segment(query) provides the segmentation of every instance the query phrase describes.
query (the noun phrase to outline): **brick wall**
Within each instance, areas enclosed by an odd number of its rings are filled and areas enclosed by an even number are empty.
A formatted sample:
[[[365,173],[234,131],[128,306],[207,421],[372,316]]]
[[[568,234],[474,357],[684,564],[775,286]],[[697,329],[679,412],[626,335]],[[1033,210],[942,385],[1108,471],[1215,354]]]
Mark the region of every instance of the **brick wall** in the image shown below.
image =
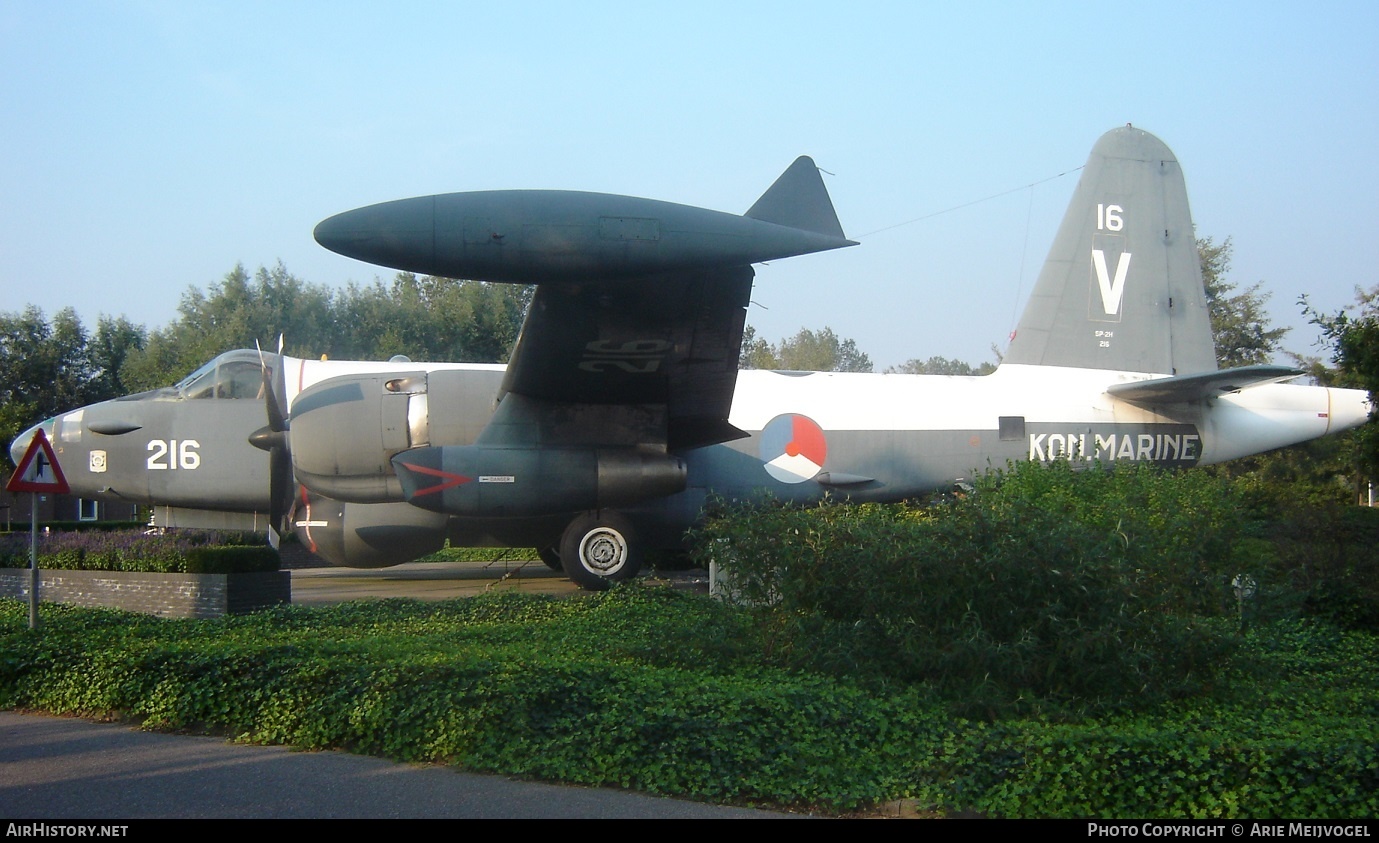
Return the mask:
[[[290,571],[226,574],[166,574],[42,569],[40,573],[39,597],[41,602],[54,602],[87,607],[117,608],[173,618],[210,618],[242,613],[291,602]],[[30,573],[29,569],[0,569],[0,596],[28,600]]]

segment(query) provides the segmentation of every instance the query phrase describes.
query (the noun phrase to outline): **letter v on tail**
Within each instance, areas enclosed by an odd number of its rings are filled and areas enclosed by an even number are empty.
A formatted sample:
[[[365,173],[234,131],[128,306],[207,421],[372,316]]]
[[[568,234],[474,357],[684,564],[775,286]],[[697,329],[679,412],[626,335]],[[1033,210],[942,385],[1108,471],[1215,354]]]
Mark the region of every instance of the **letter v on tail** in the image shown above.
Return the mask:
[[[1105,315],[1112,316],[1119,314],[1132,254],[1128,252],[1121,253],[1117,261],[1114,280],[1110,279],[1104,250],[1094,248],[1091,252],[1093,267],[1097,280]]]

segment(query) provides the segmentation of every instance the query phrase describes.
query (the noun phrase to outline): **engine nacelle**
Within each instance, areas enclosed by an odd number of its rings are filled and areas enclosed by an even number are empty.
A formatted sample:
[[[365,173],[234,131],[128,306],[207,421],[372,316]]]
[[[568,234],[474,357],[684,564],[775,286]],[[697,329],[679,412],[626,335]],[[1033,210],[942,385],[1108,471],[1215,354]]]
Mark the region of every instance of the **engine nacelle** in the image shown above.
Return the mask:
[[[403,503],[371,504],[353,504],[310,493],[304,505],[299,505],[296,520],[298,538],[307,549],[337,566],[357,568],[382,568],[405,563],[443,549],[447,536],[447,517]]]
[[[687,477],[685,461],[654,448],[502,447],[473,445],[419,448],[399,454],[392,459],[406,501],[413,506],[454,515],[500,517],[544,515],[622,506],[677,493],[686,489]]]
[[[389,460],[394,454],[427,443],[425,373],[361,374],[328,379],[301,392],[292,404],[290,426],[292,461],[297,480],[317,494],[340,501],[371,503],[402,500],[402,491]]]
[[[474,440],[491,418],[503,371],[496,369],[485,371],[444,370],[429,372],[403,372],[350,375],[327,379],[301,392],[291,406],[291,450],[296,480],[321,495],[341,501],[368,503],[402,501],[402,490],[389,459],[397,453],[435,443],[463,445]]]

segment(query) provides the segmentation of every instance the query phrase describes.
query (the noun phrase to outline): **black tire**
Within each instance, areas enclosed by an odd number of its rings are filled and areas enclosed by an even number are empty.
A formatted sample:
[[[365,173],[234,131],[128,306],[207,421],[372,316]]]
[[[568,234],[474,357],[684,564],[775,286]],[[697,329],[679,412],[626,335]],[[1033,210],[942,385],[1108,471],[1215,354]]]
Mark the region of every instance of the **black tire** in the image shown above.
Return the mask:
[[[550,569],[557,572],[563,572],[563,567],[558,547],[552,545],[542,547],[538,547],[537,552],[539,559]]]
[[[585,513],[575,518],[566,529],[561,539],[559,556],[566,574],[576,585],[589,590],[605,590],[613,583],[630,579],[638,573],[642,564],[643,550],[629,522],[623,516],[611,511]]]

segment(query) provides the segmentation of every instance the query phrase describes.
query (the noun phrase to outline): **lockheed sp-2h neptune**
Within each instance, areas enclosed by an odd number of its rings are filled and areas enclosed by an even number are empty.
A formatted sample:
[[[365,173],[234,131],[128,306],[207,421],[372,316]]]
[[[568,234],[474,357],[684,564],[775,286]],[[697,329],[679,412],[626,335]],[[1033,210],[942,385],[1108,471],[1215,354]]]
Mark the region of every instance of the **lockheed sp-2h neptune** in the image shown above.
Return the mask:
[[[304,545],[336,565],[379,568],[412,560],[444,546],[533,546],[581,586],[596,588],[634,576],[647,549],[677,546],[711,494],[740,499],[764,490],[783,500],[809,501],[830,493],[857,501],[894,501],[946,488],[984,466],[1020,459],[1206,465],[1295,443],[1363,424],[1369,407],[1362,391],[1280,383],[1301,373],[1279,365],[1217,370],[1183,174],[1171,150],[1149,133],[1128,126],[1106,133],[1094,148],[1003,362],[987,377],[737,371],[754,263],[849,246],[814,162],[802,157],[742,216],[629,196],[538,190],[447,194],[383,203],[340,214],[319,223],[314,236],[326,248],[370,263],[429,275],[538,285],[508,366],[311,360],[245,350],[224,353],[175,386],[84,407],[45,422],[75,495],[153,505],[156,523],[171,526],[295,526]],[[21,454],[31,433],[12,445]]]

